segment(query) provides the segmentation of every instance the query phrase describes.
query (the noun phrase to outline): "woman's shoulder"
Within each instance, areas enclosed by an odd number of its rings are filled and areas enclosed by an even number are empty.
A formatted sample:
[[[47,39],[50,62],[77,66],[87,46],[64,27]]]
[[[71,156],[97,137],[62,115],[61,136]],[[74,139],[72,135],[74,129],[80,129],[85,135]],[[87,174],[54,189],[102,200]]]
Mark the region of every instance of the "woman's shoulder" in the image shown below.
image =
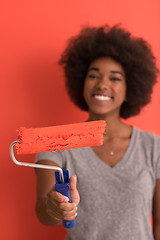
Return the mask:
[[[156,143],[160,144],[160,136],[156,133],[150,131],[142,130],[134,126],[133,127],[133,131],[134,133],[137,137],[138,138],[141,140],[150,143],[148,142]]]

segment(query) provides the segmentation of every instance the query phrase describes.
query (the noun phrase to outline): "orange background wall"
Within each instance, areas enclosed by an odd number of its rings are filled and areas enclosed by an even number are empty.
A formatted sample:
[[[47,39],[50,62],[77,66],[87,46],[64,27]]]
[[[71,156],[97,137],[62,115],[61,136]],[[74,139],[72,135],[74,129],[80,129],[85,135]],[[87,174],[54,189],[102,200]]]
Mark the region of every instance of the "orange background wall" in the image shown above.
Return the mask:
[[[63,239],[66,231],[61,227],[46,227],[39,223],[35,215],[34,209],[36,198],[36,179],[33,169],[25,168],[14,165],[9,156],[9,146],[12,141],[16,140],[17,136],[16,130],[21,126],[32,127],[37,127],[57,125],[83,121],[87,119],[87,114],[82,112],[71,103],[65,91],[63,73],[61,69],[57,64],[60,54],[63,50],[69,37],[78,33],[82,25],[89,24],[98,26],[105,23],[114,24],[120,22],[135,35],[143,37],[151,43],[153,51],[157,58],[158,66],[160,66],[160,33],[159,29],[160,17],[160,4],[159,0],[130,0],[114,0],[110,1],[104,0],[66,0],[60,0],[56,1],[50,0],[6,0],[1,3],[0,12],[0,22],[1,36],[0,53],[1,57],[0,64],[1,71],[0,72],[0,102],[1,106],[0,129],[1,144],[0,173],[0,239],[11,240],[22,240]],[[155,89],[151,104],[143,110],[140,116],[130,119],[128,123],[133,124],[140,128],[154,132],[160,135],[160,116],[159,112],[160,98],[159,90],[160,88],[160,80]],[[19,156],[19,160],[30,161],[34,161],[34,155],[30,156]]]

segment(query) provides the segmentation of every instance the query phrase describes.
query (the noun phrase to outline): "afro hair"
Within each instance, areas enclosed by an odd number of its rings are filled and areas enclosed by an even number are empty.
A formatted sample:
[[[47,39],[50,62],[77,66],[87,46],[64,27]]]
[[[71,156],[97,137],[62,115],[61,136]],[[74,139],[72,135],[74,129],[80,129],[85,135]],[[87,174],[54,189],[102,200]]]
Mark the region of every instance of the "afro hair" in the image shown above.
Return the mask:
[[[88,107],[83,96],[83,90],[85,78],[90,64],[94,60],[101,57],[110,57],[122,65],[124,69],[126,77],[127,91],[126,96],[127,100],[121,105],[120,117],[126,119],[132,116],[138,115],[143,107],[151,101],[151,96],[153,89],[153,87],[156,82],[158,70],[155,63],[155,59],[150,46],[144,39],[133,37],[131,33],[122,28],[118,24],[111,27],[108,24],[100,27],[83,27],[83,28],[78,35],[69,39],[68,44],[61,56],[59,63],[64,69],[66,80],[66,86],[68,90],[68,93],[71,99],[81,110],[88,111]]]

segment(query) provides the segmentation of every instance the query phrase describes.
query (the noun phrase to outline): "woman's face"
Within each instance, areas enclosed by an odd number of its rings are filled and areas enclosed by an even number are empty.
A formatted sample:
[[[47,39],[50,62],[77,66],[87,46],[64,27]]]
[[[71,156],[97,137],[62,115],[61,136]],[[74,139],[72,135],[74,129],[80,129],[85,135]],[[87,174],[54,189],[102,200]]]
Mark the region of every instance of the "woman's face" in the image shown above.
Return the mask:
[[[126,86],[125,73],[123,67],[117,62],[111,58],[107,57],[103,57],[95,60],[90,64],[85,80],[84,87],[84,91],[83,93],[84,97],[89,109],[89,113],[93,115],[94,114],[99,115],[118,114],[119,117],[120,109],[122,104],[126,98]]]

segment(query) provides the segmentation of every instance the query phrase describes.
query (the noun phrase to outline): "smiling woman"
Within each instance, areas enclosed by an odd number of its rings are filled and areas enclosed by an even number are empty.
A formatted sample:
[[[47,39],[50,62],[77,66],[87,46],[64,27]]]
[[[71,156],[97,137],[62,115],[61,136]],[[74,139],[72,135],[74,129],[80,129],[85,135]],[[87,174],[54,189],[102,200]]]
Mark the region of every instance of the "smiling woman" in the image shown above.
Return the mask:
[[[117,26],[110,27],[107,25],[102,27],[84,28],[78,36],[72,38],[61,57],[60,63],[64,67],[66,78],[66,86],[71,99],[79,108],[88,112],[88,117],[87,121],[101,120],[105,120],[107,124],[106,132],[103,137],[103,145],[83,148],[72,149],[63,151],[39,153],[37,156],[36,161],[40,163],[54,165],[70,170],[70,175],[78,175],[70,177],[70,184],[71,188],[70,192],[72,203],[69,203],[64,196],[56,192],[55,188],[52,187],[54,182],[53,176],[48,173],[37,170],[37,185],[38,193],[36,209],[37,215],[42,223],[54,226],[61,223],[63,219],[66,220],[73,220],[77,215],[75,228],[69,229],[66,240],[95,240],[99,239],[116,240],[142,239],[149,240],[160,240],[160,139],[157,135],[143,131],[135,127],[126,124],[122,120],[138,114],[144,106],[150,102],[152,90],[157,78],[157,69],[152,51],[147,42],[141,38],[135,38],[127,31]],[[153,212],[153,232],[150,225],[150,217]]]

